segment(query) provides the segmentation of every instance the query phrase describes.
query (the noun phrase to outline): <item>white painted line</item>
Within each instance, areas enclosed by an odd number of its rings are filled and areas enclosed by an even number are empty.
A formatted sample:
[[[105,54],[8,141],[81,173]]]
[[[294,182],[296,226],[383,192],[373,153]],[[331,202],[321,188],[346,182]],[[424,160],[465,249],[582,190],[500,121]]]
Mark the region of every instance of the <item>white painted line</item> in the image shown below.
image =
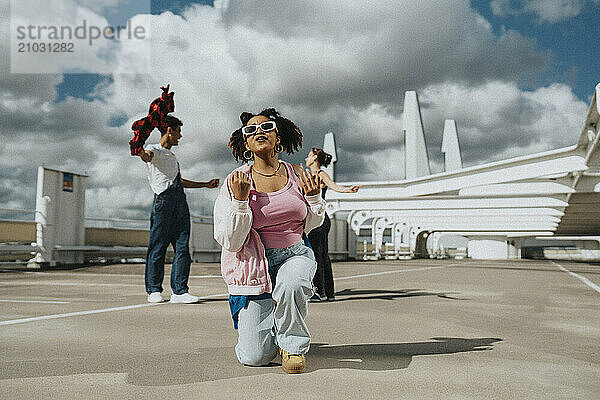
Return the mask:
[[[13,286],[57,286],[55,287],[63,286],[105,286],[109,287],[113,286],[118,287],[140,287],[140,284],[124,284],[96,283],[85,283],[73,282],[51,281],[1,281],[0,285]]]
[[[0,299],[0,302],[9,303],[31,303],[52,304],[68,304],[71,302],[61,301],[44,301],[38,300],[40,301],[34,300],[18,300],[4,299]]]
[[[599,293],[600,293],[600,287],[586,278],[580,275],[570,271],[559,264],[553,261],[551,263],[559,267],[562,271],[567,273],[572,276],[580,280],[588,286]]]
[[[386,271],[374,273],[358,275],[349,276],[337,278],[334,278],[335,281],[342,280],[359,278],[366,277],[383,275],[390,274],[409,272],[429,270],[436,269],[440,269],[447,268],[461,264],[449,264],[451,265],[442,266],[426,267],[411,269],[405,269],[389,271]]]
[[[12,272],[20,274],[30,274],[41,275],[58,276],[81,277],[121,277],[142,278],[145,276],[142,274],[112,274],[108,273],[104,274],[98,273],[89,273],[75,272],[71,273],[59,272],[50,272],[28,271],[15,271],[5,270],[5,272]],[[201,275],[199,276],[189,276],[189,278],[199,279],[208,278],[222,278],[222,275]]]
[[[118,307],[114,308],[94,310],[74,312],[70,313],[58,314],[35,317],[26,318],[13,320],[0,321],[0,326],[5,325],[10,325],[29,322],[52,319],[62,318],[74,316],[94,314],[108,312],[113,311],[117,311],[153,306],[157,304],[146,303],[142,304],[135,305]]]
[[[139,284],[125,284],[97,283],[85,283],[73,282],[51,281],[1,281],[0,286],[53,286],[73,286],[96,287],[134,287],[136,288],[143,287],[143,283]],[[190,288],[203,288],[206,286],[193,285],[189,285]]]
[[[59,314],[50,315],[3,321],[0,321],[0,326],[7,325],[11,325],[36,321],[63,318],[75,316],[95,314],[116,311],[120,311],[164,304],[168,304],[168,302],[164,302],[162,303],[148,303],[126,306],[104,309],[93,310]],[[227,296],[228,292],[219,294],[209,295],[200,297],[200,299],[204,299],[223,296]]]

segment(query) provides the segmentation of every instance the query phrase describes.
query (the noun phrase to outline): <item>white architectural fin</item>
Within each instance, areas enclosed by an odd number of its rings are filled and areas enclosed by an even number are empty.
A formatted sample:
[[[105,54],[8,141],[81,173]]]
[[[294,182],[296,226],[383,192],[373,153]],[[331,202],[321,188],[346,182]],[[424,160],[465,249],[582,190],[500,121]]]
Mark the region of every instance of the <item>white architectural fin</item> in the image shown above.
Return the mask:
[[[408,91],[405,93],[403,117],[403,129],[405,133],[405,163],[406,179],[413,179],[418,177],[430,175],[430,171],[421,115],[416,91]]]
[[[595,89],[594,98],[596,102],[596,105],[597,113],[600,114],[600,102],[598,102],[598,98],[600,97],[600,83],[596,85]]]
[[[445,120],[442,142],[441,146],[441,150],[445,155],[445,171],[452,171],[462,169],[462,162],[459,143],[457,133],[456,124],[454,120]]]
[[[331,179],[335,180],[334,173],[334,164],[337,160],[336,149],[334,135],[332,132],[328,132],[324,138],[323,150],[327,153],[332,155],[332,160],[328,167],[323,168],[327,174],[331,177]]]
[[[600,130],[599,129],[598,125],[600,121],[600,82],[595,88],[588,112],[584,128],[578,142],[578,146],[585,148],[585,146],[590,146],[594,142],[597,135]],[[589,148],[585,149],[589,151]]]

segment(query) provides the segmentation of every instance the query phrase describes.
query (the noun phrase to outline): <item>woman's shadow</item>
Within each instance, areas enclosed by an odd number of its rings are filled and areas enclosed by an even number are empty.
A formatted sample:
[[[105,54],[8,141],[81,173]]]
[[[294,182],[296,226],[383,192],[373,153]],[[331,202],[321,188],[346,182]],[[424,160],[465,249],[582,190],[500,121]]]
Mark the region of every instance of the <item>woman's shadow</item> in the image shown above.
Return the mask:
[[[431,341],[410,343],[358,344],[331,345],[324,343],[312,343],[310,351],[307,356],[307,373],[325,369],[353,369],[377,371],[403,369],[408,367],[414,356],[424,355],[449,354],[465,352],[492,350],[492,344],[503,340],[496,338],[432,338]],[[199,349],[193,353],[173,355],[175,357],[165,357],[159,365],[143,362],[128,370],[128,382],[137,385],[169,385],[229,379],[238,377],[276,373],[284,374],[280,366],[280,357],[275,358],[269,366],[261,367],[252,367],[242,366],[236,359],[232,348],[213,348],[211,349]]]
[[[332,345],[321,343],[312,343],[308,358],[307,368],[309,372],[321,369],[344,368],[376,371],[408,368],[413,356],[425,355],[448,354],[475,351],[486,351],[492,349],[492,344],[503,340],[498,338],[453,338],[435,337],[432,341],[409,343],[363,344],[341,345]]]

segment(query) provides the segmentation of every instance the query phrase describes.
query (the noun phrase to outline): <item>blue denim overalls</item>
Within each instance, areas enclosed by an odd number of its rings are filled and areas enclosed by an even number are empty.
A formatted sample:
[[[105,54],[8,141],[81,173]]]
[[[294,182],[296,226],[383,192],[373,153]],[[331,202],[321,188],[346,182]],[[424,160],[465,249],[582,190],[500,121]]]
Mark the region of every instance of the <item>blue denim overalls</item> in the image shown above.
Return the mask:
[[[164,276],[164,262],[167,248],[170,243],[174,251],[174,257],[170,281],[173,294],[182,294],[188,292],[188,282],[191,260],[189,249],[190,227],[190,214],[179,172],[172,185],[162,193],[155,195],[151,213],[151,222],[148,249],[146,260],[146,268],[145,281],[147,293],[162,292],[162,284]]]

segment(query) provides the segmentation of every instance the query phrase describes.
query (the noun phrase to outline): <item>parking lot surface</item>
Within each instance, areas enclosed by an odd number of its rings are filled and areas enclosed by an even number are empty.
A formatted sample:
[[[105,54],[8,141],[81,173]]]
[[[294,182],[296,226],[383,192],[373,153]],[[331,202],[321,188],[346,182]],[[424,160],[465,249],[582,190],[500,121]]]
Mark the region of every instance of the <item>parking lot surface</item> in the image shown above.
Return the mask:
[[[583,263],[543,261],[410,260],[399,261],[334,262],[336,302],[310,303],[307,323],[313,337],[307,359],[307,373],[287,376],[281,369],[279,358],[268,367],[246,367],[238,363],[233,349],[238,338],[231,321],[225,287],[218,264],[192,264],[189,292],[201,297],[199,304],[147,304],[144,289],[143,264],[115,264],[54,271],[20,271],[5,269],[0,274],[0,399],[269,399],[600,399],[600,266]],[[165,297],[169,297],[168,267],[165,276]]]

